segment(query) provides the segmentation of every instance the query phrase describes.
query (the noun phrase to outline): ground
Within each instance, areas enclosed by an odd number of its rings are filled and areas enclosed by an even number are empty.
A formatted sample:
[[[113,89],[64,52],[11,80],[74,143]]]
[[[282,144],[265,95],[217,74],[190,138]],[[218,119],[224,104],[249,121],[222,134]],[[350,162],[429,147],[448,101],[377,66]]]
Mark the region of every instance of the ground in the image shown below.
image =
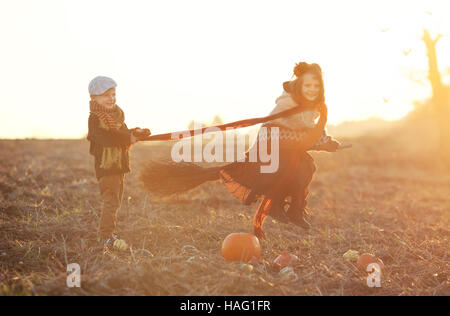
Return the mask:
[[[423,155],[417,155],[379,137],[361,137],[350,140],[354,145],[353,149],[336,153],[313,153],[318,169],[310,189],[309,204],[313,229],[308,233],[297,227],[267,220],[264,227],[268,238],[261,241],[263,259],[252,267],[236,263],[228,263],[221,256],[221,242],[231,232],[252,232],[252,217],[257,205],[244,206],[227,193],[219,182],[210,182],[184,194],[168,198],[158,198],[144,191],[139,181],[139,174],[148,159],[168,158],[168,146],[159,144],[138,144],[131,149],[132,172],[126,176],[125,194],[118,222],[118,233],[132,245],[132,250],[123,253],[103,252],[95,240],[101,208],[97,183],[87,140],[0,140],[0,295],[450,295],[449,232],[450,222],[450,173]],[[366,275],[355,268],[354,263],[345,260],[342,255],[349,249],[375,254],[383,260],[386,268],[379,288],[369,288],[366,283]],[[298,255],[300,263],[295,269],[296,277],[283,277],[272,266],[273,260],[284,251]],[[68,288],[66,266],[70,263],[78,263],[81,268],[81,288]]]

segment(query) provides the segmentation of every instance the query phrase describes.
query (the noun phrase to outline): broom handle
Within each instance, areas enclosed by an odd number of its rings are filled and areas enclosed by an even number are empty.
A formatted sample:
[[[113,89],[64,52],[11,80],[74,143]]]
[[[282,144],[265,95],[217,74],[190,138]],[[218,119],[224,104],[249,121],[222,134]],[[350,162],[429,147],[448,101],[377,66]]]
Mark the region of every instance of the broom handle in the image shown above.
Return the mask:
[[[290,109],[271,115],[264,117],[255,118],[242,120],[224,124],[221,125],[211,126],[224,130],[228,127],[242,128],[273,120],[282,117],[286,117],[301,112],[310,110],[311,109],[306,109],[301,106],[297,106]],[[139,141],[151,141],[172,140],[172,135],[175,134],[180,135],[183,139],[184,135],[189,134],[189,137],[193,137],[193,136],[210,132],[216,132],[214,131],[205,131],[212,127],[204,127],[204,128],[174,132],[143,137]]]
[[[335,150],[342,150],[352,148],[352,144],[348,143],[349,144],[342,144]]]

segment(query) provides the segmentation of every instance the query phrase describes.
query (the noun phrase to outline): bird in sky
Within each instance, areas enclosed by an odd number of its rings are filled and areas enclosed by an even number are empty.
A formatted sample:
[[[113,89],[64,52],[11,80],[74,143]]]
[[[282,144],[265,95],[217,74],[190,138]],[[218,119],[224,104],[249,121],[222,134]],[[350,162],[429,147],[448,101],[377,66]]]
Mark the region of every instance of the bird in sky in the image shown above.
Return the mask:
[[[411,49],[403,50],[404,57],[405,56],[407,56],[411,53],[412,49],[410,48]]]

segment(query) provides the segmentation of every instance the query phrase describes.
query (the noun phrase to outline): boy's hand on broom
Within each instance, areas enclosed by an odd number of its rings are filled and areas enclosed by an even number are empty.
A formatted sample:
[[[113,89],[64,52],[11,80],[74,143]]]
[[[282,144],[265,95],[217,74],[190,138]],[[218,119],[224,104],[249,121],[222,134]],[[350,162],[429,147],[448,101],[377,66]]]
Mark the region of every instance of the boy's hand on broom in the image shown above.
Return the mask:
[[[138,141],[142,140],[151,135],[151,131],[147,128],[142,129],[138,127],[136,128],[131,129],[132,133],[132,137],[133,135],[136,139]]]

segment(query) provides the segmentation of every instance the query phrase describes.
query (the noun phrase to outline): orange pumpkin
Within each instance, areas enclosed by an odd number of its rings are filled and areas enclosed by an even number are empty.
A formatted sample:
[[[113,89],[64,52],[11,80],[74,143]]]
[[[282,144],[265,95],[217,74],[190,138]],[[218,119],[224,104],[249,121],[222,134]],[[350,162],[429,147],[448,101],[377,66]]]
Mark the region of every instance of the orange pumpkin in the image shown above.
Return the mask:
[[[291,254],[287,252],[284,252],[284,253],[280,255],[275,259],[273,264],[275,268],[280,270],[286,267],[290,266],[294,266],[300,263],[300,259],[295,255]]]
[[[367,272],[367,266],[372,263],[377,263],[380,267],[382,273],[384,270],[384,264],[382,260],[378,258],[371,254],[366,253],[362,255],[361,255],[358,260],[357,263],[357,267],[360,271],[365,272]]]
[[[258,239],[255,235],[247,233],[232,233],[226,237],[222,244],[222,255],[226,260],[231,261],[239,261],[248,262],[252,260],[259,259],[261,254],[261,249],[260,244]]]

